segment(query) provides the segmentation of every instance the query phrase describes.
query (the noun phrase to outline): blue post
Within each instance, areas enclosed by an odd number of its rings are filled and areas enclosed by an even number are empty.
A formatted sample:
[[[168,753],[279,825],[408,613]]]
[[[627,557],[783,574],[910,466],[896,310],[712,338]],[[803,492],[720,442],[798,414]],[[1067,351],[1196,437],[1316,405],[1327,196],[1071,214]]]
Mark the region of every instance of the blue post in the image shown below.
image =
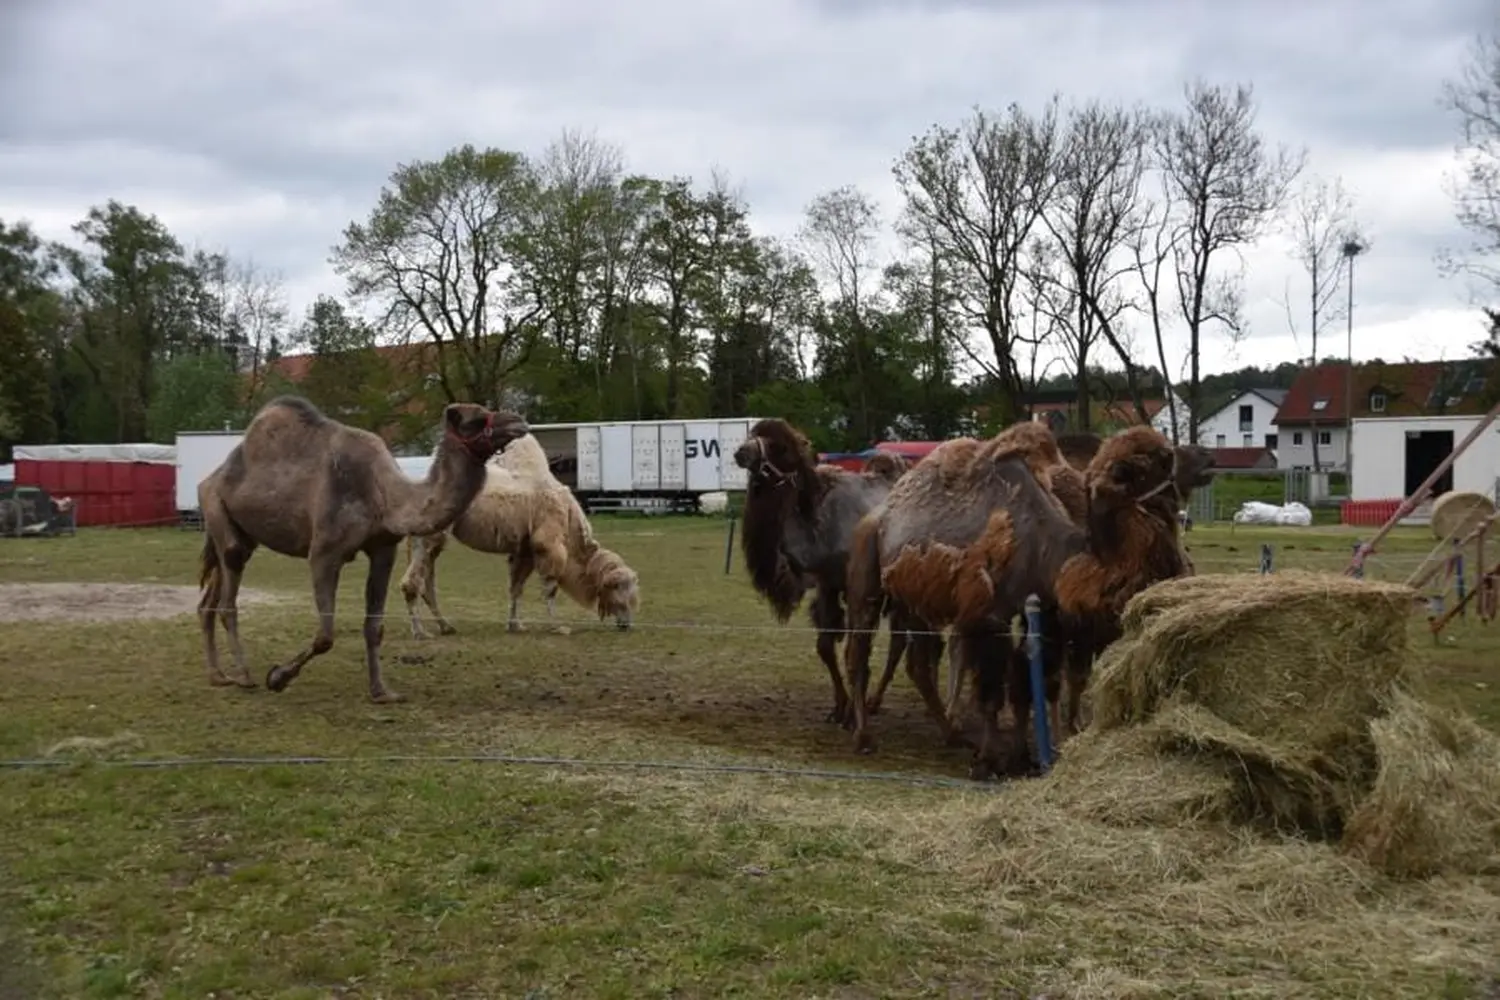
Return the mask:
[[[1046,698],[1040,600],[1036,594],[1031,594],[1025,602],[1025,612],[1027,624],[1027,650],[1029,658],[1035,734],[1039,761],[1044,772],[1049,771],[1052,764],[1052,748]]]
[[[1464,603],[1466,596],[1466,587],[1464,557],[1462,551],[1455,551],[1454,557],[1454,569],[1456,585],[1456,596],[1461,616],[1467,618],[1467,607]]]
[[[1262,543],[1260,557],[1260,573],[1263,575],[1273,573],[1273,550],[1270,543]]]

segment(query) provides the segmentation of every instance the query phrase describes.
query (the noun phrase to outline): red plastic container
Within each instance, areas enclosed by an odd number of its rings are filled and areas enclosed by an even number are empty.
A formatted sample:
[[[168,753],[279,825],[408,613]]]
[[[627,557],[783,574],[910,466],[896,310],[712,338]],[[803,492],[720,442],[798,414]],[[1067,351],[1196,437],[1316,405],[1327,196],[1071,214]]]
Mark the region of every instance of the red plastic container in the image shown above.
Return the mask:
[[[175,503],[175,466],[161,463],[93,460],[76,461],[19,459],[16,463],[15,480],[17,484],[35,486],[46,490],[54,499],[71,498],[75,505],[78,526],[145,526],[174,524],[178,519]]]
[[[1358,501],[1346,500],[1341,505],[1341,522],[1346,525],[1377,528],[1383,526],[1396,512],[1402,503],[1400,499]]]

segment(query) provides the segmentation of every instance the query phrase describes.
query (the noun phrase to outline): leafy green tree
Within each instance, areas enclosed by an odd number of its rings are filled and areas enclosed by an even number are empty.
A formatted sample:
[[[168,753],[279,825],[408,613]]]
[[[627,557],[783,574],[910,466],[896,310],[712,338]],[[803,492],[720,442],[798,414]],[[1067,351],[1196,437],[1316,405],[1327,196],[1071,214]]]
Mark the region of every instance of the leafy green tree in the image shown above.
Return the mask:
[[[198,352],[182,353],[158,359],[153,377],[154,391],[147,409],[147,429],[150,440],[162,443],[174,443],[178,431],[236,429],[244,425],[247,417],[242,399],[242,381],[229,355],[217,347]]]

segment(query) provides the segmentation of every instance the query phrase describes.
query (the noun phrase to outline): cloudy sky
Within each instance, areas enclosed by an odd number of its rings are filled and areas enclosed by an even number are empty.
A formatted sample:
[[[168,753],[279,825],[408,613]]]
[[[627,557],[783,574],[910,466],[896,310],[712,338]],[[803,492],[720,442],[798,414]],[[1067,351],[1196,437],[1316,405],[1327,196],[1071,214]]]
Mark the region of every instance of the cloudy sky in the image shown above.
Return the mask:
[[[383,182],[398,162],[433,157],[464,141],[537,153],[566,127],[591,131],[622,146],[633,171],[703,178],[717,165],[743,190],[759,231],[792,236],[805,203],[820,191],[853,182],[879,198],[890,220],[900,206],[890,164],[913,137],[935,122],[957,124],[972,106],[1040,105],[1049,93],[1175,106],[1189,77],[1254,84],[1267,137],[1309,148],[1311,172],[1345,179],[1373,245],[1356,270],[1355,357],[1460,356],[1480,332],[1463,284],[1439,275],[1433,253],[1462,240],[1444,187],[1458,125],[1439,106],[1441,83],[1461,65],[1474,32],[1494,26],[1494,0],[1263,0],[1211,3],[1170,0],[663,0],[481,3],[476,0],[0,0],[0,219],[27,219],[46,236],[61,239],[90,206],[114,196],[157,214],[187,243],[227,250],[284,274],[294,308],[342,287],[325,262],[344,225],[367,214]],[[1290,335],[1284,301],[1305,279],[1283,245],[1270,239],[1247,255],[1250,338],[1232,351],[1220,339],[1204,346],[1208,370],[1305,357],[1308,340]],[[1344,350],[1343,323],[1329,349]]]

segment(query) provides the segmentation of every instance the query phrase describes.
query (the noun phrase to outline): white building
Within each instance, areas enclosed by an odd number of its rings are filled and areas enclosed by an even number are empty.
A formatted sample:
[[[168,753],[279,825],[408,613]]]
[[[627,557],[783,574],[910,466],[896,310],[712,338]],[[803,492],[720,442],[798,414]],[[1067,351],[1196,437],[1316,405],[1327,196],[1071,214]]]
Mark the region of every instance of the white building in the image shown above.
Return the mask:
[[[1199,442],[1205,446],[1217,448],[1265,448],[1275,451],[1279,448],[1278,429],[1275,423],[1276,414],[1287,394],[1287,390],[1258,388],[1243,391],[1222,407],[1206,416],[1199,426]]]
[[[1352,500],[1400,500],[1410,495],[1482,420],[1480,416],[1408,416],[1381,418],[1355,418],[1353,424],[1354,464],[1351,479]],[[1454,462],[1434,487],[1435,495],[1451,491],[1473,491],[1493,496],[1500,478],[1500,419],[1492,423]]]

